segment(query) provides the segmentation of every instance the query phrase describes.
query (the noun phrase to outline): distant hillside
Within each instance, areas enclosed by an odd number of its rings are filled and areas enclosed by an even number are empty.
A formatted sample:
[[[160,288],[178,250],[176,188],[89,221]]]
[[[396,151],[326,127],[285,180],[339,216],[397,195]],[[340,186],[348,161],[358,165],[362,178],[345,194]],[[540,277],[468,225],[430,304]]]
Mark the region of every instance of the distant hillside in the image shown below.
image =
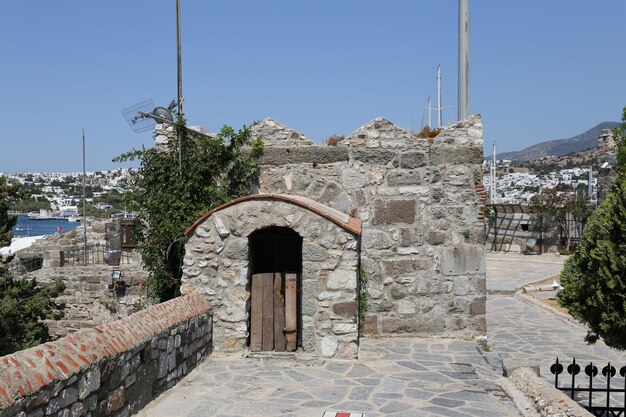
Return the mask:
[[[497,159],[509,159],[517,161],[528,161],[550,156],[561,156],[573,152],[577,152],[597,146],[597,139],[602,129],[612,129],[619,124],[615,122],[603,122],[583,133],[570,138],[564,139],[546,141],[515,152],[510,152],[498,153]]]

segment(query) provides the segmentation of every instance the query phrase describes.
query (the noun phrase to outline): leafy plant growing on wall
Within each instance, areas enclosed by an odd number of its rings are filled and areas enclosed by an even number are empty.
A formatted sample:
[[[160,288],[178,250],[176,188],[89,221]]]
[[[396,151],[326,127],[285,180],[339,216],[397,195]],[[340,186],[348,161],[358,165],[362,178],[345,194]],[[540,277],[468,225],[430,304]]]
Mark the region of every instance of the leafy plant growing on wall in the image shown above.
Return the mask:
[[[260,138],[253,142],[249,152],[243,149],[245,145],[250,145],[250,131],[246,126],[237,131],[226,125],[213,137],[202,135],[186,129],[184,119],[179,118],[175,126],[180,131],[182,154],[182,174],[179,169],[178,143],[174,140],[168,142],[164,148],[144,148],[132,151],[117,157],[113,161],[139,160],[141,168],[136,180],[136,193],[140,194],[141,205],[128,201],[129,206],[138,213],[136,225],[140,251],[149,276],[147,283],[148,295],[162,301],[178,296],[184,253],[183,231],[202,215],[211,209],[232,199],[250,194],[257,175],[258,159],[264,148]]]
[[[567,261],[561,274],[561,282],[564,288],[559,297],[561,304],[568,309],[569,313],[590,327],[585,340],[592,344],[601,338],[609,346],[622,350],[626,349],[626,128],[626,106],[622,118],[623,123],[614,131],[618,147],[618,177],[612,186],[609,194],[602,204],[589,216],[580,244],[574,253]]]

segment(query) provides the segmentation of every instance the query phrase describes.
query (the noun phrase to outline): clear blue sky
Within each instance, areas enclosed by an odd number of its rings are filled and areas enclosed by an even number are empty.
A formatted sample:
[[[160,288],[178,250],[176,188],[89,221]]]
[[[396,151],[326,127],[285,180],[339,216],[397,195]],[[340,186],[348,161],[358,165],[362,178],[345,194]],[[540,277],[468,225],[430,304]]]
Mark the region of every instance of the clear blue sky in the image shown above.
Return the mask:
[[[457,0],[414,0],[218,1],[182,0],[184,104],[188,123],[217,131],[224,123],[236,127],[271,116],[319,142],[332,134],[346,134],[379,115],[405,128],[419,129],[425,117],[424,108],[428,95],[436,97],[436,65],[442,64],[443,106],[455,106],[443,113],[445,123],[457,119]],[[120,114],[122,109],[149,98],[163,106],[176,96],[176,57],[175,0],[136,0],[78,1],[23,0],[3,2],[0,23],[0,138],[0,172],[37,171],[76,171],[82,169],[81,131],[86,128],[88,171],[121,167],[110,160],[133,147],[152,146],[152,133],[134,134]],[[471,113],[482,113],[487,148],[495,138],[501,151],[517,150],[537,142],[573,136],[605,120],[617,121],[626,102],[626,2],[622,0],[532,0],[518,1],[470,0]]]

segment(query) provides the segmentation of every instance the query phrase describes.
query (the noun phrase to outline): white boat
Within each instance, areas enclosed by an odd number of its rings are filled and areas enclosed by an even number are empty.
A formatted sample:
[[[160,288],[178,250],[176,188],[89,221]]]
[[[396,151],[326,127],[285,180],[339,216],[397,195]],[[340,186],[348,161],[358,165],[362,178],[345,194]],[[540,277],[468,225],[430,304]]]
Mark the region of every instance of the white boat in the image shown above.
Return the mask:
[[[68,222],[73,223],[80,222],[80,219],[78,217],[74,216],[71,216],[67,217]]]
[[[51,216],[48,210],[42,209],[41,208],[39,212],[30,212],[26,215],[29,219],[30,220],[44,220],[55,219],[56,217]]]

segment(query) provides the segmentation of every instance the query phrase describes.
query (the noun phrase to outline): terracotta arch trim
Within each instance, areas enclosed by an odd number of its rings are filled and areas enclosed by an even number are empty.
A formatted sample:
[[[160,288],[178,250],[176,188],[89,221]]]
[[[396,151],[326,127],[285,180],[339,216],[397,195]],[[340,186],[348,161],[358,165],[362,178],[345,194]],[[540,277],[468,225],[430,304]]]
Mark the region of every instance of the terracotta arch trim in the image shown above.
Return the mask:
[[[212,209],[202,216],[188,228],[184,231],[184,235],[188,236],[194,232],[197,227],[213,214],[226,208],[246,201],[263,200],[269,200],[284,201],[309,210],[323,217],[355,235],[361,235],[362,223],[360,219],[344,214],[322,204],[304,197],[279,194],[254,194],[235,199]]]

